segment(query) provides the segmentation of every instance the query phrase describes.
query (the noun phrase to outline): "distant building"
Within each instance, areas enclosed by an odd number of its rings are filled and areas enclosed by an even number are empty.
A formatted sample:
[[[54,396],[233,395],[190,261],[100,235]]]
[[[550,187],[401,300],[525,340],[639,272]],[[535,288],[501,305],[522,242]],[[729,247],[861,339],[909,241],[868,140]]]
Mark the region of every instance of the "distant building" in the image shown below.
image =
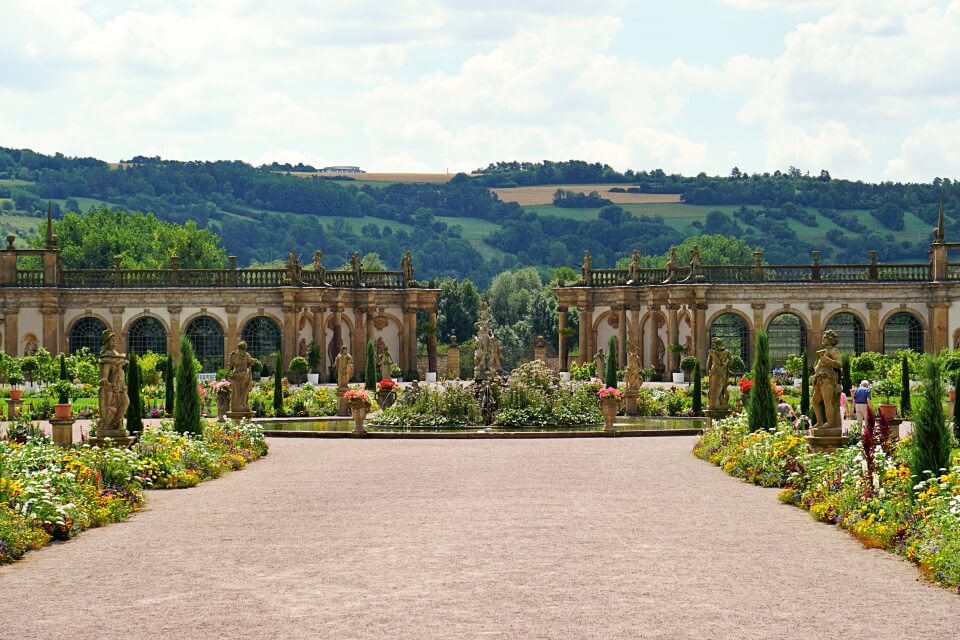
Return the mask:
[[[319,170],[320,173],[366,173],[357,166],[327,166],[329,167],[324,167]]]

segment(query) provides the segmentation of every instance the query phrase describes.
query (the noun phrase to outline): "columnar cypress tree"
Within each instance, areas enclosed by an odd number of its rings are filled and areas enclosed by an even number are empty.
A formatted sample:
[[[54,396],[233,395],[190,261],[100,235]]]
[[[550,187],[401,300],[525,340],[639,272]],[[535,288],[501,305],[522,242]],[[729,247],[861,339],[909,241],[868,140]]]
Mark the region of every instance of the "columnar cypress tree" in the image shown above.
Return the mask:
[[[694,367],[693,376],[693,388],[692,411],[695,416],[702,416],[702,377],[699,359],[698,359]]]
[[[911,414],[911,401],[910,388],[909,365],[907,354],[902,354],[901,361],[901,403],[900,407],[901,417],[905,418]]]
[[[944,390],[939,365],[936,359],[928,356],[925,359],[922,401],[914,416],[913,422],[914,430],[913,442],[909,455],[909,462],[913,479],[911,487],[930,476],[925,471],[937,475],[941,468],[946,468],[949,464],[951,449],[951,439],[942,405]]]
[[[801,377],[801,391],[800,410],[802,415],[810,416],[810,390],[809,369],[806,350],[804,350],[802,355],[803,361],[803,367]],[[845,365],[849,374],[849,357],[845,355]]]
[[[175,376],[175,364],[172,356],[167,356],[164,365],[165,405],[165,413],[172,416],[174,411],[175,401],[175,384],[174,380]]]
[[[181,360],[176,372],[176,397],[174,409],[174,426],[177,431],[197,435],[202,435],[203,429],[201,418],[201,402],[198,387],[193,346],[189,339],[182,335],[180,344]]]
[[[850,354],[843,354],[841,358],[842,362],[841,378],[842,392],[849,394],[853,388],[853,385],[851,369],[851,358]]]
[[[608,351],[606,363],[606,369],[604,373],[604,382],[607,387],[617,388],[617,366],[618,342],[616,336],[610,336],[608,343]]]
[[[957,397],[957,392],[960,392],[960,372],[958,372],[954,380],[955,397],[953,419],[953,431],[955,439],[960,443],[960,398]]]
[[[273,404],[275,415],[280,418],[284,415],[283,404],[282,371],[282,364],[281,353],[277,352],[275,361],[274,382],[274,389]]]
[[[754,384],[750,393],[748,413],[748,426],[750,431],[756,431],[760,429],[774,430],[776,426],[777,420],[776,406],[770,382],[770,375],[771,371],[768,348],[769,343],[767,333],[761,329],[756,332],[755,357],[752,370]]]
[[[374,391],[379,380],[377,373],[377,368],[375,350],[374,344],[371,340],[367,340],[366,347],[366,360],[364,376],[364,385],[367,390]]]
[[[60,368],[59,379],[65,381],[69,381],[64,355],[62,352],[59,356],[59,362]],[[69,394],[59,394],[58,400],[60,404],[65,404],[69,403]]]
[[[129,402],[126,414],[127,428],[130,433],[141,433],[143,430],[143,423],[142,419],[143,407],[141,394],[142,378],[140,366],[136,352],[131,352],[127,368],[127,391]]]

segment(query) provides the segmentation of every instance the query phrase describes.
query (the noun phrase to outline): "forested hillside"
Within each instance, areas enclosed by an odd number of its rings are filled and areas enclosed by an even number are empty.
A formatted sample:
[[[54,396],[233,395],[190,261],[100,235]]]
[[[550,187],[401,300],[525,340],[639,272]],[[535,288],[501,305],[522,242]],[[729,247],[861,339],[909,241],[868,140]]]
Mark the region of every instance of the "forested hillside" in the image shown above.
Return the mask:
[[[0,220],[6,231],[26,239],[51,200],[58,216],[67,211],[85,212],[92,206],[104,205],[155,213],[160,220],[179,222],[190,220],[219,233],[228,252],[239,256],[241,265],[281,259],[294,247],[305,255],[322,248],[330,265],[344,262],[351,251],[378,252],[386,265],[396,268],[404,250],[412,249],[419,277],[470,277],[482,285],[503,269],[521,266],[578,266],[586,248],[594,255],[594,267],[611,266],[637,247],[646,255],[658,255],[691,236],[705,233],[735,236],[763,250],[770,263],[807,262],[810,249],[822,250],[824,261],[865,261],[867,249],[876,249],[883,261],[925,261],[931,226],[935,225],[939,198],[945,199],[949,225],[960,208],[960,186],[946,178],[926,184],[868,183],[833,179],[825,170],[810,176],[792,168],[784,173],[750,174],[735,168],[724,177],[669,175],[660,170],[617,172],[608,166],[577,161],[530,163],[501,162],[442,183],[376,182],[324,176],[296,177],[284,171],[309,171],[312,167],[279,163],[257,168],[239,161],[179,162],[139,156],[114,166],[97,159],[42,155],[31,150],[0,149]],[[510,200],[511,189],[531,185],[559,185],[553,203],[522,206]],[[604,205],[608,194],[679,194],[679,203]],[[600,195],[577,195],[567,185],[616,185]]]

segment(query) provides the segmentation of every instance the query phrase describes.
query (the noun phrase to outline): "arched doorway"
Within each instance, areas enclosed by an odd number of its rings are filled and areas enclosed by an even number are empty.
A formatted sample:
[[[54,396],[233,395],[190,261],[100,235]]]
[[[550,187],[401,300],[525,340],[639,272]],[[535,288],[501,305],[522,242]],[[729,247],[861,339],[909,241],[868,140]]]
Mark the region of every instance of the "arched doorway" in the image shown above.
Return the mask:
[[[885,322],[883,330],[883,347],[885,355],[893,355],[899,351],[908,349],[922,354],[924,350],[923,327],[918,319],[913,315],[907,312],[900,312],[893,315]]]
[[[746,321],[736,313],[724,313],[717,316],[710,325],[710,340],[712,345],[714,339],[720,338],[730,352],[739,356],[743,361],[746,368],[750,366],[749,330]]]
[[[192,320],[187,326],[184,332],[185,336],[192,343],[196,359],[201,362],[203,372],[215,372],[224,366],[224,329],[218,321],[208,316],[201,316]]]
[[[281,330],[278,324],[270,318],[265,316],[255,316],[246,323],[241,333],[241,339],[246,342],[248,352],[273,370],[273,362],[267,363],[265,359],[271,354],[281,351]]]
[[[87,348],[94,353],[99,353],[101,346],[101,338],[102,334],[107,328],[106,324],[97,318],[93,317],[84,317],[77,320],[71,327],[68,338],[68,350],[71,355],[83,347]]]
[[[779,314],[768,323],[769,351],[771,364],[774,368],[783,366],[789,356],[794,355],[801,356],[807,345],[807,332],[804,320],[795,314],[787,312]]]
[[[129,326],[127,340],[127,348],[129,353],[136,353],[139,357],[149,351],[158,354],[165,354],[167,350],[167,331],[159,319],[148,316],[144,316],[133,321]]]
[[[845,354],[859,355],[865,351],[865,334],[863,322],[855,314],[848,312],[841,312],[831,317],[826,323],[825,328],[834,331],[839,338],[838,349]]]

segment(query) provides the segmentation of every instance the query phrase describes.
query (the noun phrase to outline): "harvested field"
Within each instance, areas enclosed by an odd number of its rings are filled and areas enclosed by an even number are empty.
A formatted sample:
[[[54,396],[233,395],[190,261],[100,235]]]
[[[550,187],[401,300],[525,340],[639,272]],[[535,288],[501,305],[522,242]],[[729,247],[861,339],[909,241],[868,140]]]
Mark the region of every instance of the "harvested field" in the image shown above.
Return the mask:
[[[455,173],[334,173],[312,172],[294,172],[290,174],[299,177],[307,177],[320,176],[324,177],[341,176],[364,182],[376,182],[380,181],[387,182],[440,183],[448,182],[454,177]]]
[[[618,204],[680,203],[680,194],[659,194],[625,193],[610,192],[611,188],[619,187],[626,189],[630,185],[604,184],[580,185],[548,185],[506,188],[495,188],[491,189],[504,202],[515,202],[522,206],[548,204],[553,204],[553,194],[559,189],[587,194],[592,191],[597,191],[601,196]]]

